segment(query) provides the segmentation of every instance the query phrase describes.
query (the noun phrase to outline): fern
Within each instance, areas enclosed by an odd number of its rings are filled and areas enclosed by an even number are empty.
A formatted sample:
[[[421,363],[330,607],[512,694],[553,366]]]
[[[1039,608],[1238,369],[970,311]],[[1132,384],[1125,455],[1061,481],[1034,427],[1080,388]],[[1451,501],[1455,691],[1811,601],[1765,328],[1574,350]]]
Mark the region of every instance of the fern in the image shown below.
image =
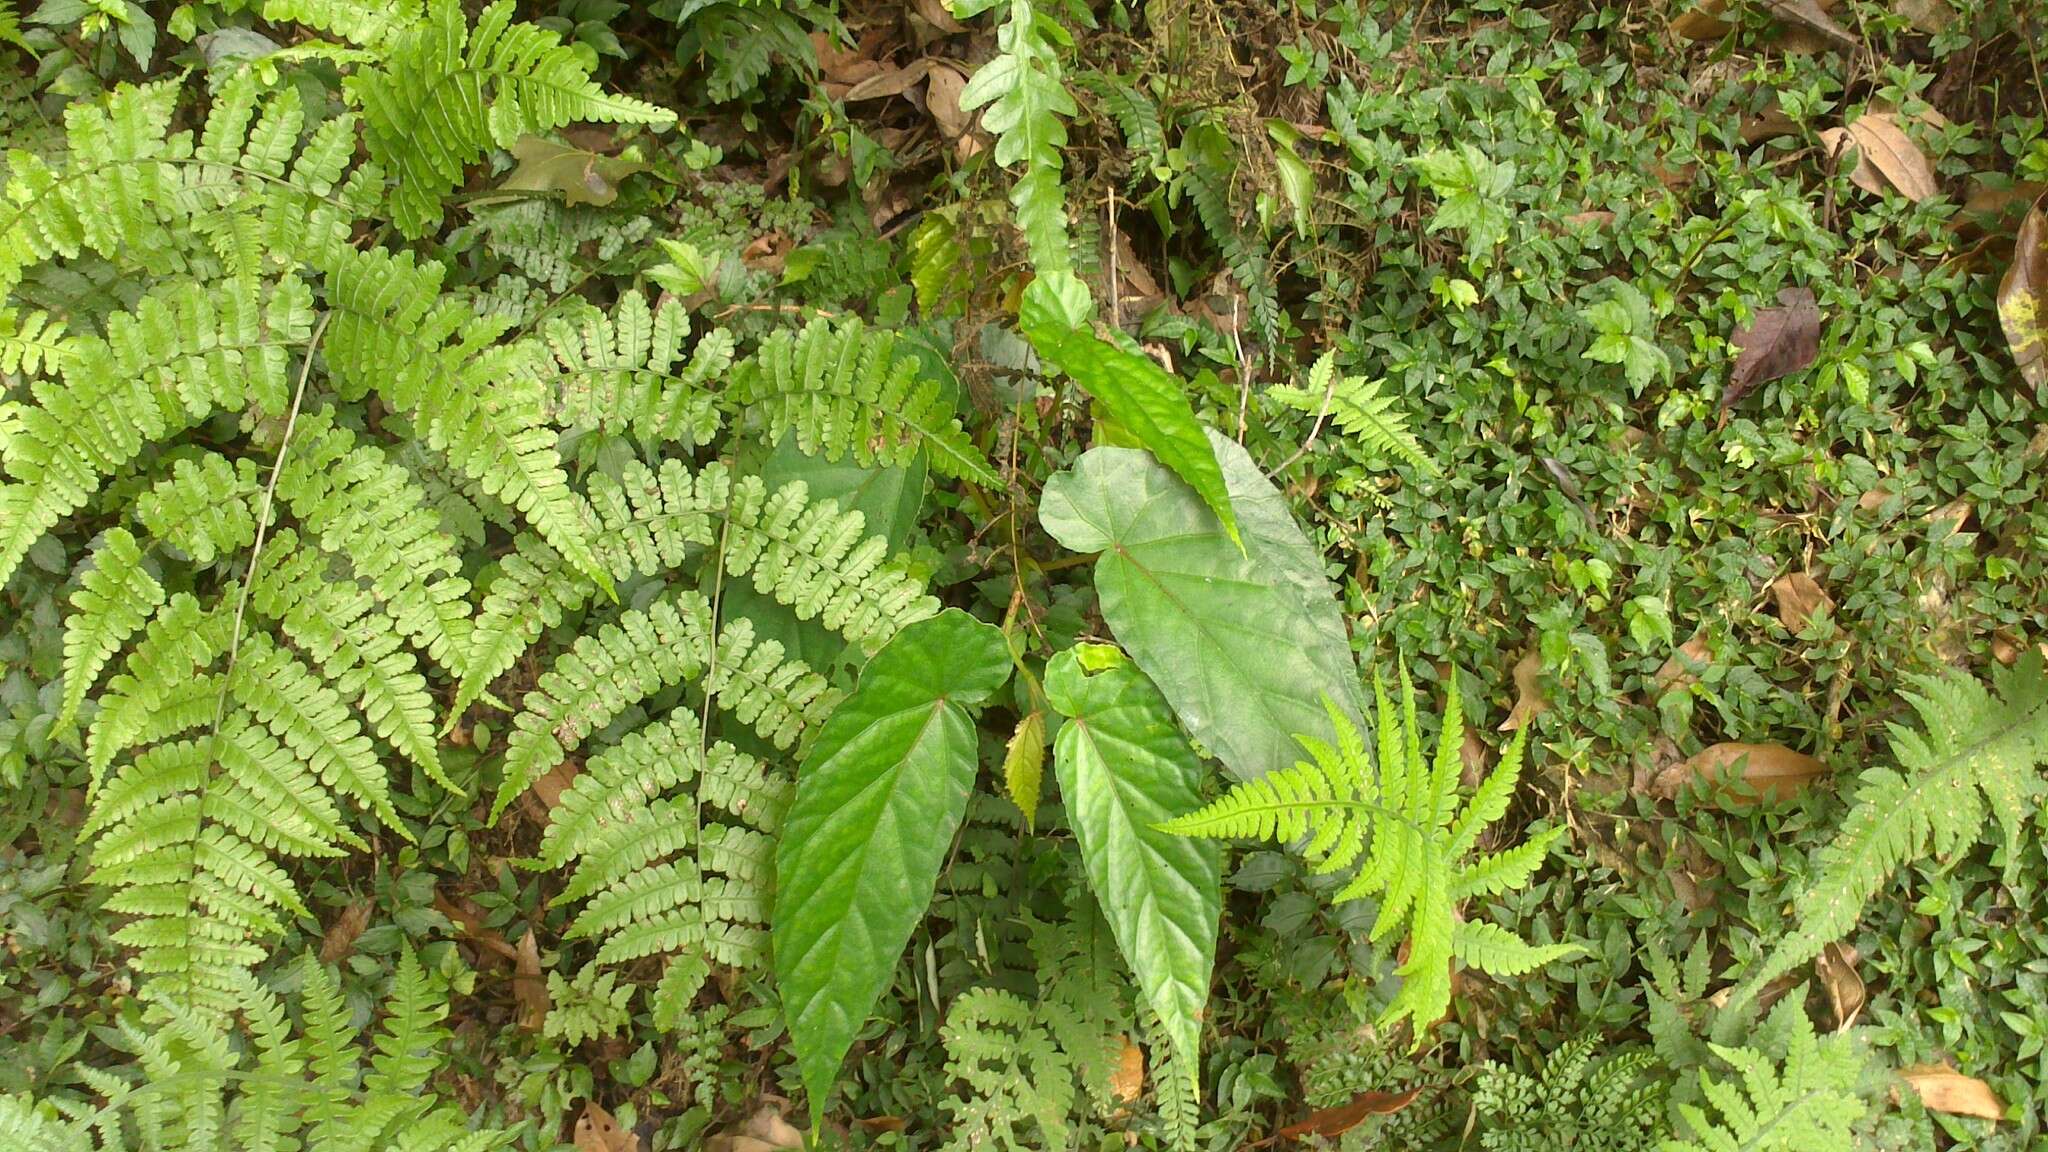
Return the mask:
[[[144,558],[134,537],[124,529],[111,529],[94,555],[95,566],[81,578],[79,590],[71,597],[75,612],[66,620],[64,642],[64,695],[57,726],[70,727],[91,686],[107,662],[164,602],[164,589],[144,566]]]
[[[946,1104],[953,1119],[947,1150],[998,1148],[1016,1152],[1031,1148],[1065,1149],[1068,1144],[1070,1119],[1075,1100],[1073,1067],[1031,1005],[1015,994],[992,988],[977,988],[961,994],[950,1006],[941,1034],[947,1051],[946,1073],[969,1089]],[[1034,1140],[1019,1131],[1019,1121],[1028,1121],[1036,1132]]]
[[[542,1028],[545,1035],[573,1046],[592,1039],[604,1039],[617,1035],[630,1024],[631,1014],[627,1006],[634,991],[634,984],[617,985],[617,972],[599,971],[594,965],[580,969],[572,980],[565,980],[559,972],[549,972],[547,988],[551,1003]]]
[[[1569,1041],[1545,1059],[1538,1077],[1490,1063],[1482,1069],[1474,1087],[1473,1104],[1487,1119],[1478,1144],[1491,1152],[1542,1152],[1561,1147],[1597,1152],[1649,1152],[1656,1144],[1654,1133],[1664,1125],[1666,1084],[1650,1075],[1651,1054],[1644,1050],[1625,1050],[1600,1060],[1595,1056],[1604,1038],[1594,1032]]]
[[[1394,408],[1394,398],[1382,394],[1380,383],[1355,376],[1336,379],[1333,354],[1325,353],[1312,366],[1304,389],[1282,384],[1268,389],[1265,395],[1284,407],[1328,418],[1369,452],[1382,457],[1403,460],[1427,476],[1439,475],[1438,467],[1409,429],[1406,416]]]
[[[1748,1003],[1765,984],[1819,955],[1825,945],[1852,931],[1864,905],[1904,862],[1931,852],[1950,857],[1976,843],[1992,815],[2002,828],[2008,876],[2015,874],[2024,856],[2021,834],[2040,806],[2044,788],[2036,769],[2048,758],[2048,674],[2038,653],[2030,653],[2012,668],[1996,673],[1990,687],[1965,672],[1913,679],[1918,691],[1907,695],[1925,731],[1891,724],[1891,749],[1898,766],[1866,768],[1859,781],[1855,803],[1836,837],[1821,850],[1816,861],[1818,875],[1793,904],[1794,930],[1783,937],[1738,990],[1735,1003]]]
[[[675,121],[671,112],[632,98],[607,94],[590,79],[587,61],[552,33],[536,25],[514,22],[511,0],[500,0],[480,11],[473,28],[466,26],[459,0],[431,0],[423,21],[384,37],[376,44],[380,66],[349,76],[346,89],[362,108],[368,151],[397,178],[390,205],[394,223],[407,238],[424,236],[440,222],[440,200],[461,182],[464,167],[481,159],[489,146],[508,148],[522,135],[540,134],[580,120],[665,127]]]
[[[1008,0],[1008,13],[997,34],[997,55],[979,69],[959,95],[960,107],[965,111],[987,106],[980,123],[995,137],[994,158],[998,165],[1023,168],[1009,194],[1017,225],[1024,237],[1032,265],[1042,275],[1072,269],[1061,180],[1067,136],[1066,120],[1078,111],[1062,80],[1057,47],[1068,43],[1067,34],[1054,19],[1038,11],[1031,0]],[[995,1],[954,4],[961,16],[987,9]]]
[[[752,967],[764,961],[772,836],[793,792],[790,780],[723,742],[707,746],[696,715],[680,707],[662,721],[641,729],[589,761],[554,809],[537,862],[550,870],[574,866],[557,905],[589,901],[568,927],[567,938],[599,940],[597,964],[616,963],[664,952],[685,951],[731,967]]]
[[[559,367],[553,411],[555,422],[631,434],[646,442],[673,442],[686,449],[709,443],[721,428],[722,418],[709,387],[712,380],[723,375],[733,362],[734,343],[726,329],[712,329],[696,344],[685,366],[681,347],[691,332],[686,310],[670,297],[651,310],[639,291],[623,293],[611,318],[589,308],[579,316],[553,318],[545,329],[546,342]]]
[[[252,501],[261,489],[253,461],[233,461],[212,452],[198,457],[176,460],[172,474],[135,499],[135,515],[153,537],[170,545],[195,564],[206,565],[254,544],[256,524]]]
[[[1563,830],[1551,829],[1513,848],[1465,861],[1484,829],[1506,813],[1522,766],[1524,737],[1518,732],[1497,766],[1460,811],[1456,805],[1464,728],[1454,681],[1433,760],[1424,756],[1412,688],[1404,672],[1399,715],[1378,680],[1378,748],[1370,760],[1355,727],[1326,700],[1337,740],[1335,748],[1311,737],[1297,737],[1311,759],[1236,786],[1225,797],[1161,827],[1182,835],[1306,841],[1302,849],[1327,874],[1363,864],[1334,897],[1337,902],[1378,894],[1381,904],[1371,936],[1376,942],[1407,926],[1409,958],[1398,970],[1405,980],[1380,1020],[1384,1025],[1412,1017],[1419,1045],[1423,1027],[1440,1019],[1450,1004],[1452,959],[1495,975],[1519,975],[1579,951],[1575,945],[1530,945],[1509,931],[1483,921],[1459,921],[1454,910],[1461,899],[1502,893],[1525,884]]]
[[[620,575],[658,575],[681,566],[692,553],[716,552],[729,578],[751,575],[754,588],[872,651],[907,623],[931,614],[937,606],[902,563],[888,559],[885,539],[863,535],[864,519],[859,512],[841,512],[832,501],[809,502],[806,486],[794,482],[771,494],[756,476],[734,480],[723,464],[710,464],[694,476],[680,461],[669,460],[657,471],[636,463],[626,466],[619,480],[594,477],[588,501],[596,520],[592,547],[607,569]],[[591,586],[544,541],[527,534],[503,562],[478,615],[467,670],[453,706],[458,714],[550,627],[587,602]]]
[[[1851,1146],[1849,1130],[1867,1111],[1855,1090],[1864,1064],[1848,1036],[1818,1040],[1796,997],[1788,997],[1775,1008],[1765,1029],[1784,1036],[1785,1055],[1780,1068],[1759,1050],[1714,1045],[1712,1050],[1738,1074],[1741,1082],[1721,1081],[1703,1071],[1699,1081],[1708,1108],[1682,1103],[1677,1108],[1693,1138],[1665,1140],[1662,1152],[1812,1152]]]
[[[986,488],[1000,487],[1001,481],[959,426],[950,389],[924,373],[917,354],[899,346],[894,332],[866,329],[857,318],[836,325],[816,318],[799,333],[778,330],[734,373],[729,396],[742,410],[760,412],[769,441],[793,432],[800,450],[833,462],[850,455],[863,466],[908,464],[922,448],[938,474],[968,479]]]
[[[1277,343],[1281,335],[1281,316],[1274,274],[1263,238],[1250,234],[1231,194],[1241,152],[1238,143],[1216,124],[1205,120],[1184,132],[1180,150],[1188,160],[1176,173],[1169,190],[1177,201],[1182,195],[1192,202],[1199,220],[1223,257],[1224,263],[1247,298],[1252,326],[1268,344]]]

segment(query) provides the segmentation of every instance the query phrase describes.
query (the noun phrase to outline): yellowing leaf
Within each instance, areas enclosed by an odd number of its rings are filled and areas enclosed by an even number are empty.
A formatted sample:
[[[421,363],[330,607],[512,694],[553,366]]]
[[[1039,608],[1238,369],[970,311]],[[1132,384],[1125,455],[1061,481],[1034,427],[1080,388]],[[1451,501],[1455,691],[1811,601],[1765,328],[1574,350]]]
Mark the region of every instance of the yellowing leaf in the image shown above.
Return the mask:
[[[1042,711],[1034,710],[1020,720],[1007,746],[1003,764],[1003,776],[1008,794],[1024,815],[1028,829],[1035,830],[1035,815],[1040,798],[1045,750],[1044,739],[1045,717]]]
[[[1914,1065],[1901,1070],[1900,1075],[1918,1093],[1928,1110],[1950,1114],[1982,1118],[1995,1122],[2004,1118],[2005,1109],[1985,1082],[1940,1065]]]
[[[1662,799],[1673,799],[1691,780],[1713,783],[1723,780],[1730,766],[1740,765],[1740,779],[1763,798],[1781,802],[1794,798],[1803,787],[1829,771],[1826,765],[1815,758],[1775,744],[1729,743],[1716,744],[1660,773],[1652,783],[1651,792]],[[1749,797],[1718,791],[1723,806],[1738,807],[1752,802]]]
[[[1118,1060],[1111,1072],[1110,1083],[1112,1095],[1119,1103],[1128,1105],[1136,1101],[1142,1093],[1145,1075],[1143,1051],[1126,1037],[1120,1036],[1116,1039],[1119,1046]]]
[[[2013,263],[2000,284],[1997,301],[2000,320],[2022,380],[2038,390],[2048,388],[2048,216],[2037,206],[2029,211],[2016,238]]]

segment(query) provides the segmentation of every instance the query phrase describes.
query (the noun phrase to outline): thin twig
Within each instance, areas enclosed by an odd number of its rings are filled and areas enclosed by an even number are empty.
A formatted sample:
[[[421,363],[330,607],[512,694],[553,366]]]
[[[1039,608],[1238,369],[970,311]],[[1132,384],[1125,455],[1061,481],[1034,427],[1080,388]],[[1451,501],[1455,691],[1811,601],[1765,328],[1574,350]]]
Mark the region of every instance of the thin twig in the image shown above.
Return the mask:
[[[1300,447],[1282,463],[1266,473],[1266,478],[1270,481],[1307,454],[1316,442],[1329,414],[1340,378],[1334,369],[1310,432]]]
[[[1117,200],[1114,186],[1107,190],[1109,265],[1108,292],[1112,330],[1121,330],[1121,287],[1119,263],[1119,239],[1116,204]]]
[[[1250,386],[1250,374],[1249,365],[1245,357],[1241,337],[1242,318],[1240,314],[1242,295],[1233,295],[1232,300],[1232,326],[1231,337],[1239,378],[1240,402],[1238,418],[1237,442],[1242,445],[1246,436],[1248,421],[1248,409]]]

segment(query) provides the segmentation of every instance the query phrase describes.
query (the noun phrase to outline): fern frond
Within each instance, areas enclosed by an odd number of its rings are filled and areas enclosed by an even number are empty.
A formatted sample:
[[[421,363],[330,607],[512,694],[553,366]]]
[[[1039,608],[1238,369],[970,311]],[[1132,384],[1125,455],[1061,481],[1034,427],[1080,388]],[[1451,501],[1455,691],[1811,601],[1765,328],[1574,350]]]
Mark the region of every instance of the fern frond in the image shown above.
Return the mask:
[[[1070,1116],[1076,1098],[1073,1064],[1026,1000],[1005,990],[983,987],[964,992],[950,1004],[941,1033],[947,1053],[946,1073],[969,1088],[948,1105],[953,1115],[953,1133],[947,1149],[999,1148],[1064,1147],[1069,1134]],[[1019,1121],[1027,1119],[1037,1127],[1038,1141],[1015,1130]]]
[[[1213,803],[1160,826],[1181,835],[1262,839],[1299,844],[1321,873],[1358,869],[1334,897],[1338,902],[1378,894],[1381,903],[1371,937],[1379,941],[1406,927],[1409,945],[1402,987],[1381,1017],[1384,1025],[1412,1017],[1419,1045],[1423,1027],[1440,1018],[1449,1007],[1453,956],[1482,971],[1513,975],[1577,952],[1577,945],[1532,946],[1491,924],[1457,923],[1455,902],[1465,895],[1498,891],[1525,880],[1563,829],[1544,832],[1516,849],[1468,863],[1464,858],[1479,830],[1503,815],[1521,762],[1522,735],[1518,733],[1501,763],[1461,812],[1456,806],[1463,727],[1454,679],[1434,756],[1424,757],[1413,690],[1404,673],[1400,711],[1376,679],[1378,753],[1370,759],[1356,729],[1331,705],[1336,746],[1299,736],[1310,759],[1237,785]]]
[[[211,452],[174,462],[172,474],[136,498],[135,515],[155,539],[169,544],[201,566],[253,544],[255,533],[254,498],[262,491],[255,464],[247,460],[233,461]]]
[[[2048,674],[2038,653],[2027,654],[2011,669],[1997,671],[1990,687],[1964,671],[1913,680],[1918,691],[1906,695],[1925,731],[1898,724],[1890,725],[1891,749],[1898,767],[1868,767],[1859,780],[1854,805],[1835,838],[1818,852],[1816,877],[1793,903],[1794,926],[1737,991],[1736,1001],[1746,1003],[1764,984],[1816,957],[1827,944],[1852,932],[1864,906],[1903,864],[1929,853],[1949,858],[1975,843],[1994,814],[2002,829],[2008,873],[2024,859],[2021,837],[2028,821],[2038,813],[2045,788],[2037,769],[2048,760]]]
[[[708,383],[732,366],[734,346],[730,331],[715,327],[698,342],[685,365],[682,348],[691,331],[687,310],[674,298],[665,298],[651,311],[642,293],[631,289],[621,296],[610,318],[590,307],[580,315],[553,317],[543,330],[546,344],[559,366],[551,412],[557,423],[630,433],[646,443],[675,442],[688,449],[709,443],[723,423]]]
[[[55,372],[60,368],[66,353],[66,323],[40,310],[19,315],[10,308],[0,310],[0,373],[31,378]]]
[[[1326,352],[1311,368],[1306,387],[1279,385],[1267,390],[1266,395],[1282,406],[1316,415],[1327,411],[1329,419],[1370,453],[1407,462],[1425,475],[1440,475],[1438,467],[1409,429],[1406,416],[1395,407],[1395,398],[1382,394],[1380,382],[1354,376],[1335,379],[1334,356]]]
[[[379,48],[400,32],[419,22],[421,12],[418,0],[265,0],[262,11],[264,19],[273,23],[294,22],[344,39],[366,48]]]
[[[674,114],[637,99],[609,94],[589,79],[590,65],[551,30],[514,20],[511,0],[501,0],[483,9],[469,28],[458,0],[430,0],[423,20],[378,39],[378,67],[359,71],[346,80],[347,91],[362,108],[368,151],[397,178],[391,201],[393,221],[404,236],[415,239],[429,233],[441,218],[440,200],[461,183],[464,167],[481,159],[489,146],[508,148],[521,136],[544,133],[579,120],[669,126]]]
[[[146,568],[137,540],[124,529],[110,529],[94,556],[94,566],[81,577],[79,590],[70,599],[75,611],[65,620],[63,680],[65,693],[56,726],[68,729],[104,666],[165,601],[164,589]]]
[[[723,464],[713,463],[694,475],[679,461],[670,458],[656,471],[636,462],[626,465],[619,479],[593,477],[587,502],[597,522],[591,546],[603,565],[620,577],[660,575],[681,566],[694,550],[724,546],[723,562],[728,578],[751,576],[754,588],[872,651],[902,627],[935,611],[936,603],[901,561],[889,559],[884,538],[863,536],[864,517],[857,511],[841,512],[833,501],[809,502],[807,487],[795,482],[771,494],[756,476],[734,480]],[[522,535],[513,554],[505,558],[478,615],[466,672],[453,709],[459,715],[543,633],[587,602],[590,588],[544,541]]]
[[[265,294],[254,280],[240,279],[214,285],[178,281],[144,297],[134,311],[109,317],[106,337],[75,336],[61,369],[61,380],[37,379],[30,388],[36,404],[17,411],[19,427],[8,446],[5,463],[16,483],[0,485],[0,582],[4,582],[37,539],[87,500],[105,477],[132,461],[147,445],[202,420],[217,409],[238,410],[252,403],[273,414],[283,411],[288,347],[310,338],[311,292],[301,281],[287,275]]]
[[[1677,1110],[1694,1136],[1691,1140],[1666,1140],[1663,1152],[1787,1152],[1851,1146],[1850,1129],[1868,1110],[1855,1091],[1863,1063],[1847,1036],[1818,1039],[1797,998],[1786,998],[1774,1010],[1766,1029],[1785,1035],[1786,1050],[1781,1068],[1758,1050],[1713,1045],[1711,1049],[1739,1075],[1740,1082],[1719,1080],[1703,1071],[1699,1080],[1707,1107],[1681,1103]]]
[[[1023,168],[1009,195],[1017,225],[1025,239],[1032,265],[1042,275],[1072,269],[1061,178],[1067,141],[1066,122],[1078,109],[1064,85],[1056,45],[1067,37],[1055,20],[1038,12],[1031,0],[1009,0],[1009,11],[997,34],[997,54],[977,71],[958,97],[962,111],[988,106],[981,119],[982,127],[995,136],[994,161],[1001,166]]]
[[[864,467],[908,464],[923,448],[934,471],[994,489],[1002,483],[961,428],[950,392],[940,381],[924,374],[918,356],[898,346],[895,332],[866,329],[857,318],[835,324],[818,317],[798,333],[779,329],[735,369],[728,396],[745,411],[761,413],[769,442],[792,432],[801,451],[835,462],[849,454]]]

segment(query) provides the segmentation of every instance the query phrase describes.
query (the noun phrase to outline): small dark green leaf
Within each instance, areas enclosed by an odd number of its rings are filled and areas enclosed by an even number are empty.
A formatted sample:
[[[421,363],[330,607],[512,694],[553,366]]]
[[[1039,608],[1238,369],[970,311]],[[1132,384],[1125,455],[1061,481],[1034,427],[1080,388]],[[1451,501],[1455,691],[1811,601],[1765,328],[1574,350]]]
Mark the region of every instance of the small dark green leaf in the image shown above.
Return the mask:
[[[799,771],[796,796],[782,826],[777,855],[777,895],[772,928],[776,969],[792,1043],[816,1120],[853,1038],[888,983],[919,918],[930,901],[944,857],[962,817],[977,769],[975,728],[966,708],[984,700],[1009,678],[1011,653],[1001,631],[956,609],[905,628],[867,664],[854,691],[829,718]]]

